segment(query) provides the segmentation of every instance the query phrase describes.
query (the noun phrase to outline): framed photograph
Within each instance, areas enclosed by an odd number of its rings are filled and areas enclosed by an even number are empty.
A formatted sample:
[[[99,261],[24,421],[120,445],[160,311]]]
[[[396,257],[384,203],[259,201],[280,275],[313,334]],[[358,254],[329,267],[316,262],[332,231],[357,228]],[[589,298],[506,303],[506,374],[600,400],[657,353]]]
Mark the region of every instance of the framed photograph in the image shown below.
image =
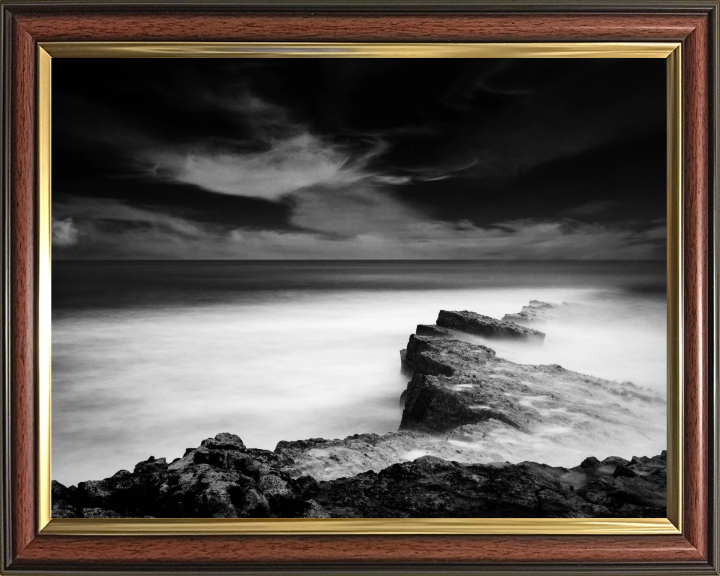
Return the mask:
[[[717,277],[717,2],[621,3],[471,3],[27,2],[2,1],[3,182],[3,573],[266,572],[687,573],[718,574]]]

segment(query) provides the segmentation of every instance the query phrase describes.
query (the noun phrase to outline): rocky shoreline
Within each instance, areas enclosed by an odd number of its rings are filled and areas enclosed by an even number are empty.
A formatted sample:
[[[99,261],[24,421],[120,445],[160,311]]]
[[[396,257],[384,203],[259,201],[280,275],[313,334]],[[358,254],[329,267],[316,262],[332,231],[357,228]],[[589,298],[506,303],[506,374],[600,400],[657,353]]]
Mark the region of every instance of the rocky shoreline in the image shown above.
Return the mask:
[[[321,438],[279,442],[274,451],[247,448],[236,434],[221,433],[170,463],[153,457],[136,465],[133,472],[123,470],[108,478],[67,487],[53,481],[53,517],[148,517],[665,517],[666,500],[666,452],[652,458],[636,457],[626,461],[607,452],[612,446],[624,446],[630,433],[650,447],[658,445],[659,431],[647,426],[664,410],[664,400],[630,383],[616,383],[567,370],[557,365],[522,365],[500,358],[486,342],[502,338],[533,345],[541,344],[546,334],[506,320],[499,320],[467,311],[441,311],[435,326],[419,325],[401,354],[401,367],[411,378],[401,399],[404,409],[398,432],[383,434],[359,434],[331,441]],[[530,307],[548,313],[555,305],[533,301]],[[561,465],[573,460],[582,463],[570,468]]]

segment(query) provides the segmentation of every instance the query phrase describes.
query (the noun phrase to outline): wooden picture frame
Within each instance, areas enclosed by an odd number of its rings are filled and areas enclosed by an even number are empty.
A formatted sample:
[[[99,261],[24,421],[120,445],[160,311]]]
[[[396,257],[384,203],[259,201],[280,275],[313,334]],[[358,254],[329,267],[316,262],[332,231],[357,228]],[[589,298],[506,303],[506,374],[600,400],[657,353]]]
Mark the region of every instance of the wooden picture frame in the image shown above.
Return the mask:
[[[2,3],[2,137],[3,409],[3,477],[2,572],[9,574],[71,572],[327,572],[630,573],[686,573],[719,574],[717,414],[717,161],[718,1],[567,3],[381,3],[202,2],[62,1],[27,2],[10,0]],[[560,531],[530,534],[517,529],[482,534],[453,530],[439,534],[396,531],[390,536],[375,528],[363,534],[303,531],[243,533],[176,528],[138,531],[99,529],[54,530],[47,521],[49,465],[48,458],[48,395],[43,393],[43,375],[50,358],[41,335],[47,331],[44,286],[48,214],[41,200],[49,166],[46,128],[49,105],[38,85],[47,62],[44,47],[51,44],[71,52],[78,42],[165,43],[165,50],[184,42],[223,43],[298,43],[302,42],[411,44],[416,43],[658,43],[677,44],[681,84],[676,87],[682,130],[674,144],[682,165],[669,167],[669,178],[682,190],[680,206],[670,208],[669,221],[677,220],[679,239],[674,252],[681,275],[677,289],[679,326],[678,358],[669,371],[677,370],[683,395],[676,408],[678,437],[679,531],[587,534]]]

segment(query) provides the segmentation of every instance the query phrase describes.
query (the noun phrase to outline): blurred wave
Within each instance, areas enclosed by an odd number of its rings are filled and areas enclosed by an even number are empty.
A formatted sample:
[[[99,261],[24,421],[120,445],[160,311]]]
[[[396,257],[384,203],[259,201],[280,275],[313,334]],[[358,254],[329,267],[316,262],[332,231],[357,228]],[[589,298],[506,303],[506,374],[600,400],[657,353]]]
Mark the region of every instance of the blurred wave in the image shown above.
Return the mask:
[[[237,433],[249,446],[272,449],[278,441],[314,437],[340,437],[359,432],[396,431],[400,420],[399,398],[407,383],[399,368],[399,352],[418,323],[433,324],[440,309],[468,309],[499,318],[534,300],[571,303],[573,312],[538,328],[548,333],[543,347],[491,342],[498,355],[522,363],[560,364],[567,368],[618,381],[629,380],[663,395],[665,388],[665,333],[664,262],[412,262],[55,262],[53,266],[53,477],[64,483],[106,477],[149,456],[175,458],[202,439],[223,431]],[[633,456],[632,439],[628,439],[628,452],[618,456]]]

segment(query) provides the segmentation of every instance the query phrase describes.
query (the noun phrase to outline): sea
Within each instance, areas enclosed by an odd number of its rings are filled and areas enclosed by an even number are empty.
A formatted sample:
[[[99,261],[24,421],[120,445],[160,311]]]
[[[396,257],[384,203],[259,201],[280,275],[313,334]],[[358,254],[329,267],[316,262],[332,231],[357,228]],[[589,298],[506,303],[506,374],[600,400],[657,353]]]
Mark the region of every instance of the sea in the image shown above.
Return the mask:
[[[174,459],[220,431],[238,434],[247,446],[272,450],[279,441],[318,437],[339,438],[362,432],[384,433],[397,430],[401,419],[400,396],[409,379],[400,370],[400,354],[417,324],[433,324],[440,310],[469,310],[498,318],[518,311],[531,300],[568,304],[562,316],[538,328],[548,334],[542,347],[501,341],[491,343],[499,356],[520,363],[552,364],[619,382],[630,381],[664,397],[666,392],[666,262],[659,261],[56,261],[52,271],[52,477],[65,485],[104,478],[150,457]],[[628,458],[634,455],[630,438],[626,454],[616,454]]]

